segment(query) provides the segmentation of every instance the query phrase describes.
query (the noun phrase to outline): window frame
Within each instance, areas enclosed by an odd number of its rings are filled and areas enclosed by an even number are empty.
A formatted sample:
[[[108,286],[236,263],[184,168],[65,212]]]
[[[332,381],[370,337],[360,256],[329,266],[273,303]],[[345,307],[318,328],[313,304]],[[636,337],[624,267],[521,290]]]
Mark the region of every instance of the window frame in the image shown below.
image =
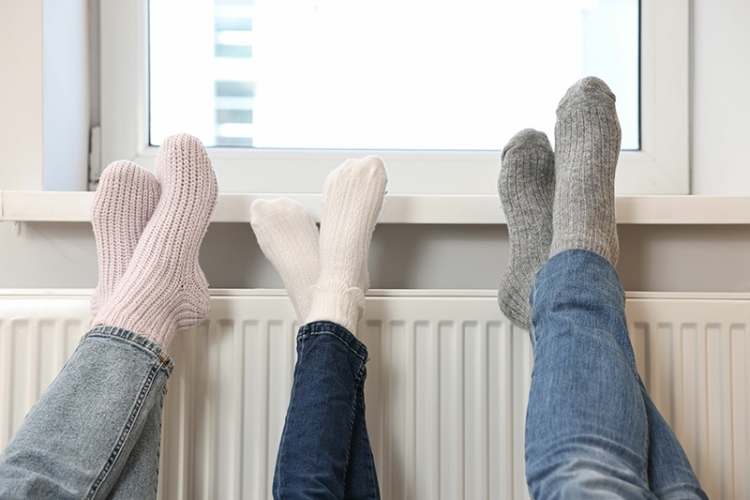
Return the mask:
[[[689,194],[689,2],[685,0],[641,0],[641,151],[622,151],[617,172],[616,189],[618,195],[645,194]],[[223,192],[282,193],[318,193],[328,172],[345,159],[377,154],[385,160],[390,175],[389,192],[395,194],[440,195],[483,195],[496,193],[495,181],[499,165],[499,152],[332,150],[280,150],[229,148],[211,148],[210,153]],[[148,145],[148,1],[140,0],[131,2],[102,2],[100,13],[101,59],[101,167],[120,159],[127,159],[152,169],[158,148]]]

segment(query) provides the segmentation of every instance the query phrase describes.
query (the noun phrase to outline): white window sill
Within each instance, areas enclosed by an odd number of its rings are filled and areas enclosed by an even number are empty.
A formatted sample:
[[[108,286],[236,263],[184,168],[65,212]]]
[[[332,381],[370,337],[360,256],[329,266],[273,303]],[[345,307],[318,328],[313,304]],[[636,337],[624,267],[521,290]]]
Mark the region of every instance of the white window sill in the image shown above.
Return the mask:
[[[617,219],[619,224],[750,224],[750,196],[647,195],[642,196],[617,196]],[[387,195],[385,205],[378,223],[427,224],[506,224],[498,197],[494,195]],[[36,222],[40,221],[89,222],[94,192],[82,192],[0,191],[0,221]],[[283,195],[261,194],[227,193],[219,195],[219,203],[211,221],[218,222],[249,222],[249,209],[254,200],[262,198],[268,199]],[[302,203],[319,222],[321,210],[321,194],[290,194],[285,196]]]

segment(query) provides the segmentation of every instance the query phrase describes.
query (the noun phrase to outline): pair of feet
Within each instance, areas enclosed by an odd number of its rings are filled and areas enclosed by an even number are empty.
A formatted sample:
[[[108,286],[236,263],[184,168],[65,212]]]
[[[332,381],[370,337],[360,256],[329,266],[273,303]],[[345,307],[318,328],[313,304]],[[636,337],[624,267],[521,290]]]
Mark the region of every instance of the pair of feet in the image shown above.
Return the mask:
[[[159,149],[154,175],[129,161],[114,162],[103,172],[93,205],[92,221],[98,252],[99,281],[91,300],[93,326],[110,325],[137,332],[166,348],[175,334],[193,328],[205,318],[210,308],[208,284],[198,262],[198,252],[217,201],[218,186],[210,159],[198,138],[183,134],[167,138]],[[326,180],[323,196],[323,214],[320,235],[313,220],[303,207],[288,199],[256,200],[251,209],[252,224],[263,250],[279,271],[292,298],[300,323],[321,320],[333,321],[354,332],[364,310],[364,295],[369,286],[366,263],[371,236],[383,204],[387,177],[382,161],[374,156],[357,161],[349,160],[333,171]]]
[[[320,231],[304,207],[289,199],[257,200],[251,205],[251,224],[261,248],[280,274],[294,306],[300,325],[316,321],[331,321],[356,334],[356,327],[364,312],[365,301],[364,296],[369,286],[367,262],[371,237],[383,204],[388,177],[382,160],[374,155],[360,160],[348,160],[329,174],[323,187],[322,212]]]
[[[141,334],[166,348],[176,333],[193,328],[205,318],[210,308],[207,281],[198,264],[198,253],[217,200],[218,186],[211,162],[200,141],[184,133],[167,138],[159,149],[154,175],[130,161],[114,162],[103,172],[93,205],[92,221],[97,247],[100,279],[90,302],[94,320],[92,326],[106,325],[119,327]]]
[[[621,141],[621,132],[615,108],[615,96],[604,82],[594,77],[587,77],[570,87],[558,106],[555,130],[555,153],[545,134],[531,129],[521,131],[509,141],[502,154],[502,165],[498,181],[498,189],[507,221],[510,239],[510,259],[499,292],[499,307],[509,319],[526,328],[530,328],[530,313],[529,298],[535,274],[550,257],[567,249],[585,249],[601,255],[615,265],[619,251],[615,217],[614,179]]]

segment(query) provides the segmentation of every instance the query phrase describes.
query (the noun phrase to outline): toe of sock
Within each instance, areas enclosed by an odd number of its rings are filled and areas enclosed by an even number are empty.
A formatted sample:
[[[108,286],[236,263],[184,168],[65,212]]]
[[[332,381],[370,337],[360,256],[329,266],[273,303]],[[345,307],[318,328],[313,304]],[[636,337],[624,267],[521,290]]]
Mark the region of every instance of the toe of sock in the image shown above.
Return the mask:
[[[615,95],[604,81],[596,77],[590,76],[582,79],[571,86],[563,97],[558,106],[558,114],[569,110],[571,107],[585,105],[589,106],[604,105],[614,106],[616,99]]]
[[[503,149],[501,156],[501,160],[505,160],[507,154],[512,154],[511,152],[520,148],[527,149],[535,149],[546,152],[547,151],[553,151],[549,139],[545,133],[531,128],[527,128],[514,135]]]

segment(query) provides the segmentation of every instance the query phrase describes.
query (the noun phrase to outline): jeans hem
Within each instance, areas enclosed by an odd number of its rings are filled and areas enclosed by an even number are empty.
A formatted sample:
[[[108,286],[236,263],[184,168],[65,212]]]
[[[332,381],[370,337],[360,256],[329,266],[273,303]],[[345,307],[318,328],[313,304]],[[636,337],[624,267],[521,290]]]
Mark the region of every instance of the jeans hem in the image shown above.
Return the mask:
[[[369,359],[367,347],[347,329],[339,324],[328,321],[318,321],[306,324],[300,327],[297,337],[297,341],[301,342],[314,335],[332,335],[337,338],[348,347],[348,349],[358,357],[365,363]]]
[[[87,333],[83,336],[82,341],[89,337],[111,337],[133,344],[138,347],[156,357],[167,370],[169,376],[174,368],[174,364],[171,358],[164,348],[154,341],[135,332],[120,327],[103,325],[94,327]]]

